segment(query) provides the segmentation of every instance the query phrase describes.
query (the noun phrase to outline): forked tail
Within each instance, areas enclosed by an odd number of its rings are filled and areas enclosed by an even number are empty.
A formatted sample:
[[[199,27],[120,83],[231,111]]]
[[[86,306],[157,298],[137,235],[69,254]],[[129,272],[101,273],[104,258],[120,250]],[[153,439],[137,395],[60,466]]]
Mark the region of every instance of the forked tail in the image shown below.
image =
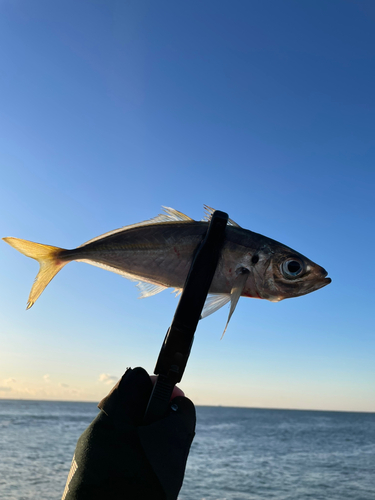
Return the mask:
[[[12,237],[7,237],[2,239],[21,253],[38,261],[40,265],[40,268],[33,285],[28,299],[27,308],[28,310],[33,305],[48,284],[67,262],[58,259],[58,255],[63,249],[56,247],[37,243]]]

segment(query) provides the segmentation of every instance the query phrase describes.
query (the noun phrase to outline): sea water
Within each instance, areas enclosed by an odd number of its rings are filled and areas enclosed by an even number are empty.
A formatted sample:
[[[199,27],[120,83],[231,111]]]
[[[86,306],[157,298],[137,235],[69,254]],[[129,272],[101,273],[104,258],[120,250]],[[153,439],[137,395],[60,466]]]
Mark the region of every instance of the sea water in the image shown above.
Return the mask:
[[[180,500],[355,500],[375,500],[375,414],[313,411],[275,410],[198,406],[196,435],[190,453],[183,486],[179,495]],[[63,491],[77,439],[99,411],[94,403],[84,403],[0,400],[0,500],[60,500]]]

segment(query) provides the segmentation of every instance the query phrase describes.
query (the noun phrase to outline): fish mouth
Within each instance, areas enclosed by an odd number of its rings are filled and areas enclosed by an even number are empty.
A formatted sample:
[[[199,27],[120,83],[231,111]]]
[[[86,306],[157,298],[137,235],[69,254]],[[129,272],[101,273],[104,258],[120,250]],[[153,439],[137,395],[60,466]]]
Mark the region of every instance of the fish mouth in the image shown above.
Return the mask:
[[[315,289],[319,289],[324,287],[331,283],[332,282],[331,278],[327,277],[324,277],[322,280],[317,283],[314,287]]]
[[[305,295],[320,289],[326,286],[331,283],[332,279],[328,277],[324,278],[321,278],[310,284],[300,292],[297,296]]]
[[[331,278],[327,277],[328,273],[324,268],[319,268],[315,274],[315,278],[312,278],[311,283],[308,288],[307,294],[311,292],[322,288],[326,286],[332,282]]]
[[[331,283],[331,278],[327,277],[328,273],[324,268],[321,268],[321,276],[322,280],[321,283],[321,287],[323,287]]]

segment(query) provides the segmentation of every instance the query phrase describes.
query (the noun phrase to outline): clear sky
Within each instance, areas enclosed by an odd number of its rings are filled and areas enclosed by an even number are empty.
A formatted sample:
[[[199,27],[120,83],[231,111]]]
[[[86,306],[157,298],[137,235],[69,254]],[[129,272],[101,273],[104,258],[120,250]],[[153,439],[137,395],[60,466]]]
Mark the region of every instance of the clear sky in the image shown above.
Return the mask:
[[[181,387],[196,404],[368,411],[375,411],[374,251],[375,75],[375,5],[373,1],[274,0],[266,1],[92,1],[4,0],[0,4],[0,190],[0,236],[12,236],[71,249],[106,231],[156,216],[165,204],[201,220],[205,204],[224,211],[242,226],[285,243],[326,268],[333,283],[312,294],[278,303],[242,298],[222,341],[228,307],[201,321]],[[143,366],[151,373],[178,301],[168,291],[140,301],[134,284],[119,276],[82,263],[71,263],[54,279],[31,310],[25,311],[26,301],[39,265],[0,241],[0,397],[99,401],[128,366]]]

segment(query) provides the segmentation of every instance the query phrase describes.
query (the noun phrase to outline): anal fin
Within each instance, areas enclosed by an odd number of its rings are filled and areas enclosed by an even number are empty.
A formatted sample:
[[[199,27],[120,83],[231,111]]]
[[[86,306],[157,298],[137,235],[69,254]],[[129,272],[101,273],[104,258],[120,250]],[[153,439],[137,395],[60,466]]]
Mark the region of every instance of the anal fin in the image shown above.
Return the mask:
[[[138,282],[136,286],[140,290],[141,294],[140,294],[139,298],[144,298],[152,296],[157,294],[165,290],[168,287],[166,287],[162,285],[158,285],[141,281],[139,282]]]

